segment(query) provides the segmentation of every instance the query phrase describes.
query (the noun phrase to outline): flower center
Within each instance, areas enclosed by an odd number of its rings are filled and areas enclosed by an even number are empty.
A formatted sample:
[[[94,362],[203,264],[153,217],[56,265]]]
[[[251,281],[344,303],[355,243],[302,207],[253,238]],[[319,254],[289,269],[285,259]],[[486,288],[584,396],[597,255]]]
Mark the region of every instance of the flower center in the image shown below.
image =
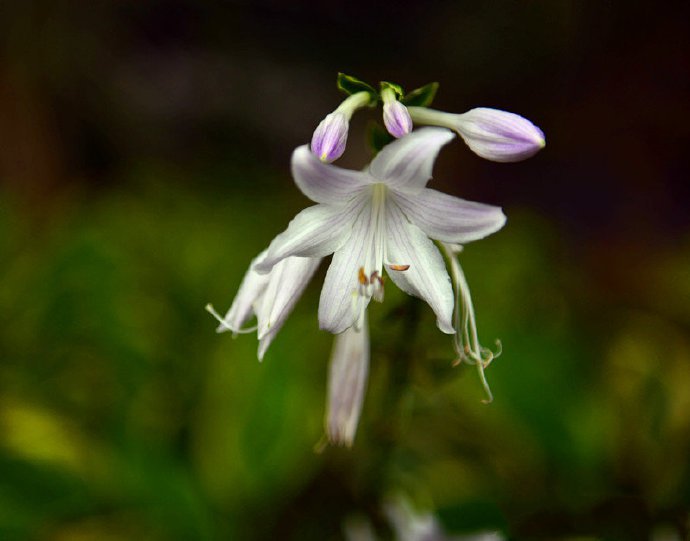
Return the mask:
[[[355,315],[354,325],[356,329],[360,328],[363,320],[364,314],[371,298],[378,302],[382,302],[384,297],[384,282],[382,272],[386,249],[385,201],[388,188],[382,183],[376,183],[371,188],[371,194],[370,213],[362,215],[362,219],[369,220],[368,230],[364,240],[364,257],[356,277],[356,285],[353,291],[353,311]]]

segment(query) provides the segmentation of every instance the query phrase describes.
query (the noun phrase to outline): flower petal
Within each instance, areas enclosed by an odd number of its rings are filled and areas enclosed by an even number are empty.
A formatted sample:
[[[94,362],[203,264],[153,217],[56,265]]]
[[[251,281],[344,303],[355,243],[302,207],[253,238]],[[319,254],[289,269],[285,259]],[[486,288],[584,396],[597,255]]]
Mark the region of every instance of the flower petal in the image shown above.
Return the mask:
[[[422,230],[430,238],[446,242],[462,244],[483,238],[497,231],[505,224],[506,218],[500,207],[465,200],[431,189],[426,188],[413,196],[409,196],[403,193],[393,193],[392,197],[410,221]]]
[[[450,130],[434,127],[427,127],[413,132],[391,143],[382,149],[372,162],[369,171],[372,177],[387,184],[391,188],[415,193],[423,188],[431,177],[433,165],[440,148],[452,140],[455,136]]]
[[[292,157],[292,173],[296,184],[305,195],[315,202],[336,205],[342,205],[358,193],[359,188],[372,182],[367,175],[359,171],[349,170],[325,163],[320,160],[304,145],[294,151]]]
[[[243,279],[236,295],[230,308],[223,319],[224,323],[218,326],[217,332],[224,332],[230,330],[234,332],[239,332],[241,328],[252,316],[255,312],[255,305],[263,293],[269,281],[269,275],[261,275],[254,271],[252,267],[266,256],[266,250],[263,250],[251,263]]]
[[[364,199],[360,197],[353,200],[343,207],[336,207],[329,205],[319,204],[305,209],[296,215],[286,230],[274,238],[269,247],[265,258],[253,267],[259,273],[269,272],[274,265],[284,258],[292,256],[309,257],[323,257],[337,250],[342,244],[350,233],[350,226],[362,207]]]
[[[371,243],[367,241],[373,226],[370,219],[371,205],[363,208],[359,218],[354,222],[350,237],[334,254],[326,275],[320,298],[319,309],[319,320],[320,328],[336,334],[340,333],[352,325],[356,318],[355,307],[355,301],[366,303],[370,302],[368,297],[356,298],[359,270],[367,260],[367,251],[372,249]]]
[[[362,408],[368,374],[370,352],[368,326],[365,319],[360,329],[350,328],[336,336],[329,369],[328,396],[325,424],[329,441],[334,444],[352,446]]]
[[[400,265],[410,265],[406,270],[394,270],[389,264],[387,271],[393,282],[405,292],[423,299],[428,303],[437,316],[437,324],[441,331],[448,334],[455,334],[452,322],[454,296],[450,279],[440,252],[429,238],[416,226],[409,223],[397,205],[392,200],[387,207],[387,249],[388,261]]]
[[[284,259],[275,265],[269,274],[263,276],[270,276],[268,284],[257,310],[258,328],[258,338],[260,342],[258,357],[262,361],[265,351],[291,312],[299,298],[321,262],[320,258],[289,257]]]

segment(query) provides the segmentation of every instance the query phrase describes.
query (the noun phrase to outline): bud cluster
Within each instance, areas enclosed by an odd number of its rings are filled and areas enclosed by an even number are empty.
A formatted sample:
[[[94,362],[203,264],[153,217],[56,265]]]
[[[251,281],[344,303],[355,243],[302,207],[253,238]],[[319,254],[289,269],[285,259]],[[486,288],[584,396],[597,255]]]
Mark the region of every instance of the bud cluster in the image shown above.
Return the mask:
[[[492,108],[478,107],[461,114],[448,113],[429,108],[439,84],[431,83],[406,94],[399,85],[381,81],[379,92],[366,83],[341,72],[338,76],[338,88],[349,95],[337,108],[320,122],[312,136],[311,150],[322,162],[331,163],[342,156],[346,147],[350,120],[357,110],[366,107],[375,107],[382,103],[384,131],[381,127],[374,128],[371,140],[376,152],[394,138],[400,138],[410,133],[415,125],[428,125],[448,128],[458,133],[472,151],[481,157],[496,162],[516,162],[530,157],[546,146],[543,132],[530,121],[516,114]]]

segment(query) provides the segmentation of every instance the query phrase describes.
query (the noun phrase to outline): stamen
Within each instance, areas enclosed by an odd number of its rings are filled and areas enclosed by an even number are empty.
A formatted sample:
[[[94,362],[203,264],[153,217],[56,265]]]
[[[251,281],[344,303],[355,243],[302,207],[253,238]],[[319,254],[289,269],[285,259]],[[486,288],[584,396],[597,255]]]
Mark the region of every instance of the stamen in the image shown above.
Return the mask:
[[[398,271],[405,271],[409,269],[411,265],[407,264],[389,264],[388,266],[391,270]]]
[[[382,278],[377,271],[373,271],[370,276],[369,282],[370,284],[371,292],[370,296],[377,302],[381,303],[384,299],[384,282]]]
[[[457,259],[457,255],[461,251],[461,247],[444,243],[439,243],[449,261],[452,280],[456,296],[454,311],[454,326],[456,330],[454,337],[454,348],[458,357],[452,364],[456,366],[464,362],[470,365],[476,365],[479,377],[487,396],[482,402],[489,403],[494,399],[483,371],[502,353],[502,347],[500,341],[496,341],[497,349],[495,353],[489,349],[481,346],[478,337],[474,309],[468,285],[461,267]]]
[[[221,326],[230,331],[233,332],[233,335],[240,334],[246,334],[254,332],[258,330],[258,325],[254,326],[250,328],[242,329],[238,329],[234,328],[227,323],[224,318],[221,317],[214,308],[212,304],[209,303],[205,306],[205,310],[211,314],[220,324]]]
[[[365,272],[364,267],[360,267],[358,273],[358,280],[361,285],[367,285],[369,284],[369,280],[368,280]]]

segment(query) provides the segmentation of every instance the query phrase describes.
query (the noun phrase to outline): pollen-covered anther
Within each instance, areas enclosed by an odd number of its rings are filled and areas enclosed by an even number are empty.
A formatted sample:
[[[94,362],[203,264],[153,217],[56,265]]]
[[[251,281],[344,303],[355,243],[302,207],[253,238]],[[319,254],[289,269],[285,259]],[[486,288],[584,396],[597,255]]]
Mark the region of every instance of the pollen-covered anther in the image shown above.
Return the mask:
[[[388,266],[391,270],[398,271],[405,271],[409,269],[411,265],[407,264],[389,264]]]
[[[364,268],[365,267],[360,267],[358,273],[358,280],[360,285],[365,286],[369,284],[369,280],[366,275]]]

